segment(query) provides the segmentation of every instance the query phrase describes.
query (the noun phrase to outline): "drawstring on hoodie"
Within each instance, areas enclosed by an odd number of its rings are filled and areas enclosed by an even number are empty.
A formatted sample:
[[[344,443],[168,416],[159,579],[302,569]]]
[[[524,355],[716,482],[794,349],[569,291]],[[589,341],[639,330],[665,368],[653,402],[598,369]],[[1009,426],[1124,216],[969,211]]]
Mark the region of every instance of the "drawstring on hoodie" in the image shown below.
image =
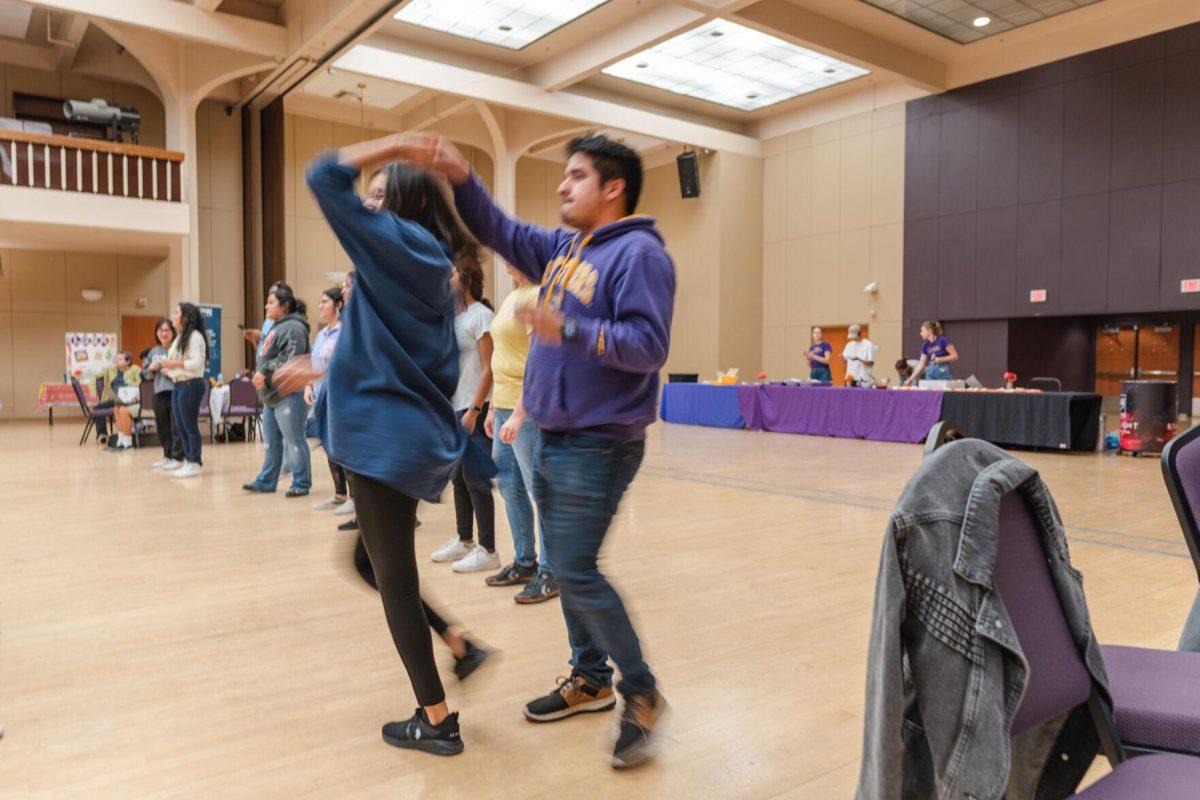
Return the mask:
[[[579,235],[574,239],[567,252],[566,259],[559,270],[553,275],[542,303],[543,307],[550,307],[553,301],[554,307],[561,308],[570,279],[581,262],[582,253],[593,237],[593,234],[588,234],[580,240]],[[578,250],[575,249],[575,242],[579,242]]]

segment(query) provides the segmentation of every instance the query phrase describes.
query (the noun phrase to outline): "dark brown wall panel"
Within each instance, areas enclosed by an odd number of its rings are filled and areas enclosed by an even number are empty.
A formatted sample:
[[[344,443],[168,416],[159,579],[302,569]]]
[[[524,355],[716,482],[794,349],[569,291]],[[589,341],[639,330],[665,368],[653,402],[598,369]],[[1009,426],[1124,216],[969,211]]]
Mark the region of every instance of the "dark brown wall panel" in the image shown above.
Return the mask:
[[[976,288],[976,310],[979,317],[1009,317],[1015,313],[1016,283],[1017,213],[1015,205],[1010,207],[980,211],[977,215],[976,256],[977,273]]]
[[[1062,249],[1060,291],[1060,312],[1074,314],[1104,313],[1107,306],[1108,282],[1108,259],[1109,193],[1063,199],[1062,206]]]
[[[938,219],[906,222],[904,232],[904,301],[905,315],[924,318],[938,316]]]
[[[1060,84],[1021,94],[1019,145],[1019,199],[1022,204],[1060,198],[1063,154],[1063,88]]]
[[[1016,302],[1018,314],[1023,315],[1053,314],[1058,312],[1060,300],[1059,296],[1061,260],[1061,201],[1053,200],[1042,203],[1023,205],[1018,210],[1018,228]],[[1030,290],[1047,290],[1046,302],[1030,303]]]
[[[1162,232],[1162,186],[1153,186],[1113,192],[1110,199],[1108,310],[1116,313],[1142,311],[1157,308],[1159,300],[1159,267]]]
[[[977,330],[977,359],[975,368],[971,373],[960,371],[959,375],[964,378],[973,373],[987,386],[1002,386],[1004,373],[1008,370],[1008,331],[1010,324],[1008,320],[1000,320],[984,320],[979,323]]]
[[[1162,183],[1164,94],[1165,88],[1164,61],[1158,60],[1125,69],[1120,69],[1113,73],[1113,109],[1111,185],[1114,190]]]
[[[938,315],[947,319],[972,318],[976,313],[976,213],[970,213],[941,217],[939,227],[938,264]]]
[[[1166,60],[1165,75],[1164,142],[1163,179],[1169,181],[1200,178],[1200,51],[1192,51]]]
[[[1018,197],[1018,173],[1016,166],[1018,160],[1019,146],[1020,98],[1014,95],[994,102],[984,103],[977,107],[979,132],[978,137],[977,197],[979,209],[994,208],[1016,204]]]
[[[940,137],[941,119],[940,115],[907,122],[906,128],[905,181],[905,218],[911,220],[937,217],[940,191],[939,179],[940,169]]]
[[[1011,320],[1007,330],[1008,353],[1007,358],[1010,369],[1018,375],[1018,384],[1024,386],[1032,377],[1055,377],[1062,381],[1063,389],[1069,391],[1093,391],[1094,384],[1093,367],[1093,328],[1088,320],[1075,318]]]
[[[1167,32],[1167,39],[1166,48],[1168,56],[1200,50],[1200,22]]]
[[[1111,74],[1105,73],[1065,83],[1064,88],[1064,138],[1062,192],[1064,197],[1092,194],[1109,191],[1111,148],[1112,101]]]
[[[1064,80],[1068,81],[1113,71],[1113,48],[1105,48],[1100,50],[1088,52],[1065,60],[1064,65]]]
[[[973,211],[976,207],[976,172],[978,164],[979,143],[978,138],[978,114],[975,107],[968,107],[942,115],[940,131],[939,214],[943,216]]]
[[[1200,309],[1200,294],[1193,293],[1185,294],[1180,292],[1182,279],[1200,279],[1200,179],[1169,184],[1163,186],[1162,238],[1160,303],[1163,308],[1174,309]]]

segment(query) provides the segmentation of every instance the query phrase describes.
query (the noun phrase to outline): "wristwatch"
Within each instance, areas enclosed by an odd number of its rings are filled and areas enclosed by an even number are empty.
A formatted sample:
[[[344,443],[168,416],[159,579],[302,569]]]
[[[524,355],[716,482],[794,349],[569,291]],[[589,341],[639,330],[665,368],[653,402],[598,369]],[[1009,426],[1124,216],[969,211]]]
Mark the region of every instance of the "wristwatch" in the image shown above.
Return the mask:
[[[474,405],[472,405],[468,407],[472,411],[476,413],[482,413],[483,409],[481,407]]]
[[[573,342],[578,338],[579,332],[578,320],[573,317],[565,317],[561,329],[561,335],[564,342]]]

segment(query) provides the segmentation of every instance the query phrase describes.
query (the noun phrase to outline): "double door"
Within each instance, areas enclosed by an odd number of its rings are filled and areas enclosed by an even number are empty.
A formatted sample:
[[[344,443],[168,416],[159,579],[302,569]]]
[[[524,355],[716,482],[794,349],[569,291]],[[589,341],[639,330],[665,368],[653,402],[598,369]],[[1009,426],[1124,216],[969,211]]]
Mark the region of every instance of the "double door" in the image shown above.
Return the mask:
[[[1102,324],[1098,328],[1096,342],[1096,392],[1105,396],[1120,396],[1122,382],[1130,380],[1160,380],[1178,382],[1180,358],[1180,325],[1163,323],[1122,325]]]

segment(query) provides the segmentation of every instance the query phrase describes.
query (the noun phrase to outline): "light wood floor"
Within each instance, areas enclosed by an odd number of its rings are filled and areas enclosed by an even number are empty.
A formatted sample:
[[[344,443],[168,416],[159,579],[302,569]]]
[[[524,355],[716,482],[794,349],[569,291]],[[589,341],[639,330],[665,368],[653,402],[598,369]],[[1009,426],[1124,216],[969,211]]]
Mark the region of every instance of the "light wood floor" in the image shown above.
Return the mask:
[[[349,538],[332,527],[338,519],[309,507],[330,486],[322,454],[314,456],[318,490],[306,501],[243,494],[238,487],[258,470],[259,446],[205,446],[206,475],[183,483],[148,471],[154,451],[115,455],[77,446],[78,422],[0,424],[0,722],[0,798],[839,798],[851,796],[858,765],[866,642],[879,547],[889,508],[919,461],[920,447],[661,425],[652,428],[645,465],[627,496],[604,562],[634,613],[650,661],[674,710],[663,757],[639,771],[614,774],[605,761],[614,717],[597,714],[540,727],[523,721],[519,707],[568,671],[565,635],[558,603],[518,608],[509,591],[426,561],[421,574],[429,596],[503,654],[464,685],[448,681],[450,705],[462,711],[466,754],[452,760],[399,751],[380,742],[380,723],[411,714],[415,702],[386,631],[378,598],[347,571]],[[1099,455],[1020,454],[1042,470],[1068,523],[1074,561],[1083,570],[1095,625],[1105,641],[1172,647],[1197,583],[1171,512],[1156,462]],[[422,506],[419,550],[429,553],[451,534],[451,507]],[[503,513],[499,513],[501,552],[512,557]]]

